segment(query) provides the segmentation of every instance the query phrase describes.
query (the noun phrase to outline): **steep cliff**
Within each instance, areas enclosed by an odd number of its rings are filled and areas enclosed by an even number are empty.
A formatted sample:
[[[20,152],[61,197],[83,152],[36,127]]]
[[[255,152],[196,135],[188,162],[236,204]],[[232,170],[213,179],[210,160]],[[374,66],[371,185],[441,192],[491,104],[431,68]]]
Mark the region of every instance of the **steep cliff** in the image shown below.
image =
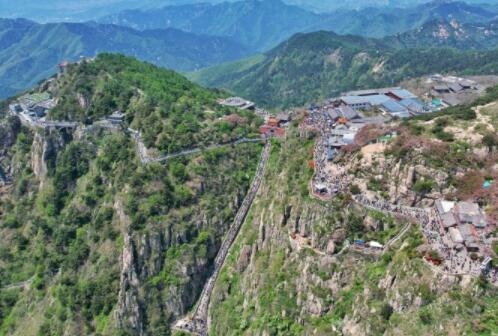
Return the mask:
[[[311,157],[309,143],[303,147],[303,139],[298,138],[294,130],[280,146],[275,146],[270,166],[256,201],[216,285],[210,308],[210,335],[418,335],[492,333],[496,331],[496,288],[489,288],[468,277],[449,276],[435,271],[421,259],[423,251],[428,250],[418,226],[414,225],[400,239],[382,253],[372,254],[361,253],[348,245],[344,240],[361,239],[376,240],[384,243],[396,235],[407,222],[403,219],[386,216],[354,204],[347,197],[324,202],[311,198],[308,192],[310,173],[307,162]]]
[[[7,118],[3,118],[0,123],[0,186],[3,186],[9,182],[13,167],[11,162],[12,156],[10,149],[16,143],[17,136],[21,129],[21,124],[19,119],[15,117],[11,117]]]
[[[59,151],[63,148],[65,144],[71,141],[72,135],[62,131],[52,129],[47,131],[41,130],[34,131],[34,137],[31,152],[31,167],[35,175],[42,185],[46,177],[49,170],[53,170],[56,164],[55,160]]]

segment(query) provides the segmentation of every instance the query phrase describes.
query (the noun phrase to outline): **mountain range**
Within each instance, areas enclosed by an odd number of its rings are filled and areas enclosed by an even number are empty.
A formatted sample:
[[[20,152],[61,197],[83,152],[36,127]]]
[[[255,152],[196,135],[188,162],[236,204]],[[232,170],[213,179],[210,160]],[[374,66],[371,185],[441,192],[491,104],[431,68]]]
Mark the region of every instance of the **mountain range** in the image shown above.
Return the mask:
[[[5,0],[0,0],[0,17],[9,18],[18,18],[22,17],[42,22],[61,22],[93,20],[98,17],[118,12],[126,9],[137,8],[154,8],[158,6],[185,4],[195,2],[195,0],[145,0],[141,1],[133,0],[87,0],[83,1],[75,0],[47,0],[43,1],[33,0],[25,0],[21,2],[17,2]]]
[[[14,1],[0,0],[0,17],[11,18],[16,18],[23,17],[43,22],[78,21],[93,20],[98,17],[118,13],[119,11],[131,9],[143,8],[155,9],[163,7],[167,5],[182,5],[196,3],[211,3],[232,2],[235,0],[120,0],[87,0],[83,1],[75,0],[48,0],[44,1],[32,0]],[[295,5],[307,10],[317,13],[332,12],[332,11],[349,9],[361,10],[367,8],[406,8],[429,2],[431,0],[345,0],[341,1],[331,0],[285,0],[285,4]],[[480,4],[484,1],[476,0],[466,0],[467,3],[474,4]],[[487,3],[492,3],[496,4],[496,0],[488,0]],[[261,0],[247,0],[248,2]]]
[[[6,97],[35,84],[40,80],[53,74],[56,70],[56,65],[66,59],[72,61],[78,60],[80,56],[93,57],[100,52],[114,52],[126,54],[165,67],[183,71],[195,70],[211,64],[215,64],[237,59],[249,55],[250,51],[244,46],[222,37],[204,36],[186,32],[171,28],[158,30],[138,31],[130,28],[107,24],[87,23],[61,23],[39,24],[32,21],[20,19],[16,20],[0,19],[0,97]]]
[[[498,95],[497,76],[459,80],[445,75],[498,75],[498,23],[493,6],[440,1],[408,9],[391,7],[395,1],[400,7],[410,0],[356,0],[356,7],[383,3],[386,7],[316,14],[322,7],[352,6],[353,0],[287,0],[309,9],[274,0],[188,5],[186,0],[165,0],[178,6],[131,14],[127,12],[100,22],[38,23],[25,19],[0,19],[0,95],[18,95],[0,102],[0,336],[110,336],[263,335],[267,336],[498,335]],[[434,91],[462,91],[460,105],[443,108],[450,99],[432,99],[431,111],[407,118],[376,118],[388,114],[376,108],[359,111],[357,119],[347,107],[321,105],[321,101],[358,88],[386,93],[369,99],[382,101],[385,107],[421,105],[408,89],[429,104],[429,87],[441,80],[428,81],[420,76],[437,73],[449,84]],[[162,0],[36,0],[40,17],[52,5],[54,17],[69,10],[77,18],[127,7],[156,8]],[[7,7],[32,11],[34,0],[0,1],[0,12]],[[372,90],[411,79],[405,90]],[[191,72],[186,76],[163,66]],[[50,77],[65,58],[59,74]],[[351,108],[368,107],[351,101]],[[316,102],[317,108],[298,108]],[[245,99],[228,98],[236,93]]]
[[[450,47],[464,50],[473,49],[492,49],[498,47],[498,21],[496,20],[484,23],[462,23],[455,19],[447,20],[440,19],[431,21],[414,30],[385,38],[389,43],[398,48],[402,48],[425,47],[429,46],[434,47]]]
[[[341,1],[331,0],[285,0],[286,3],[299,6],[316,12],[329,12],[339,10],[350,9],[361,10],[367,8],[407,8],[431,2],[431,0],[345,0]],[[466,0],[465,2],[469,4],[479,5],[488,4],[496,4],[496,2],[492,0],[485,1],[477,0]],[[448,0],[439,0],[439,2],[448,2]]]
[[[268,50],[292,35],[314,25],[321,16],[298,7],[288,5],[280,0],[268,0],[266,1],[248,1],[226,2],[214,5],[207,3],[178,6],[167,6],[160,9],[148,10],[128,10],[115,15],[103,18],[101,22],[109,23],[126,26],[141,30],[163,28],[169,27],[196,33],[202,32],[209,35],[222,36],[230,38],[255,50]]]
[[[471,74],[498,74],[498,50],[476,51],[462,51],[451,48],[433,48],[430,43],[423,48],[397,48],[391,38],[381,39],[338,35],[331,32],[321,31],[307,34],[297,34],[287,41],[263,55],[238,62],[211,67],[192,74],[191,79],[208,86],[225,88],[268,107],[280,107],[299,106],[309,102],[338,95],[345,91],[356,89],[395,85],[404,79],[418,77],[426,74],[442,72],[455,72]],[[408,37],[405,42],[410,43]]]
[[[22,19],[0,19],[0,98],[12,95],[34,85],[38,81],[56,72],[56,64],[66,59],[73,61],[83,56],[92,57],[101,52],[114,52],[126,54],[162,66],[185,72],[198,70],[205,67],[238,60],[256,53],[270,50],[296,33],[331,30],[339,34],[351,34],[384,39],[376,42],[386,46],[384,50],[404,48],[451,47],[462,49],[488,49],[496,46],[496,7],[471,5],[464,2],[442,1],[426,3],[410,8],[374,8],[359,10],[343,10],[325,14],[320,14],[276,0],[252,1],[175,5],[152,10],[130,10],[102,18],[99,23],[94,22],[41,24]],[[208,85],[219,85],[231,87],[230,82],[238,78],[239,69],[233,64],[204,71],[193,77]],[[234,64],[245,70],[262,56]],[[145,1],[142,8],[153,8],[154,3]],[[206,79],[206,73],[213,76]]]
[[[191,32],[228,37],[255,50],[262,51],[268,50],[298,32],[309,32],[321,30],[329,30],[341,34],[349,34],[373,37],[382,37],[415,29],[426,23],[436,19],[447,20],[455,19],[462,23],[491,21],[498,13],[488,8],[456,1],[444,2],[436,1],[405,9],[397,8],[371,8],[360,10],[341,10],[326,14],[318,14],[295,6],[291,6],[280,0],[268,0],[266,1],[249,1],[225,2],[218,4],[194,4],[179,6],[167,6],[160,9],[146,10],[129,10],[110,16],[102,18],[102,22],[128,26],[138,30],[150,29],[175,28]]]

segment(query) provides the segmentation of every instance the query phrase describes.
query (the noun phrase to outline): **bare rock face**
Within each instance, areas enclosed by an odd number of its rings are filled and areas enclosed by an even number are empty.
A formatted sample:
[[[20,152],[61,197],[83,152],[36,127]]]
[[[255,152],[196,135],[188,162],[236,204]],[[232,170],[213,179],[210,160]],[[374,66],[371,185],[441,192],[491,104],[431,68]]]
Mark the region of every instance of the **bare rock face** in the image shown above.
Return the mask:
[[[115,317],[118,329],[123,329],[132,330],[137,335],[145,335],[144,316],[143,311],[138,292],[139,283],[138,274],[136,268],[136,252],[131,239],[130,235],[126,234],[124,240],[124,244],[121,261],[122,263],[120,286],[117,309],[115,312]]]
[[[431,247],[429,244],[425,244],[418,246],[416,249],[417,252],[422,255],[428,253],[430,251]]]
[[[79,92],[77,96],[78,102],[81,108],[86,109],[88,105],[87,99],[80,93]]]
[[[396,279],[396,276],[392,275],[388,273],[384,278],[379,281],[379,288],[386,289],[391,289],[393,286]]]
[[[55,161],[57,154],[65,145],[65,141],[62,135],[56,130],[51,130],[44,134],[36,132],[33,141],[31,155],[31,163],[33,171],[42,184],[43,183],[50,167],[50,161]]]
[[[473,149],[473,153],[479,158],[477,159],[484,160],[488,155],[488,149],[484,147],[482,148],[475,148]]]
[[[406,185],[407,190],[411,188],[414,180],[415,169],[413,167],[409,167],[407,173],[405,185]]]
[[[10,179],[10,175],[12,175],[14,169],[12,165],[11,158],[11,154],[9,150],[15,143],[19,132],[21,127],[21,123],[18,117],[10,117],[4,122],[0,123],[0,186],[6,185]]]
[[[240,272],[244,272],[247,267],[248,267],[251,257],[252,248],[251,245],[244,245],[241,250],[240,253],[237,263],[237,270]]]
[[[335,230],[332,236],[333,241],[338,242],[343,242],[345,239],[347,235],[347,233],[345,229],[344,228],[340,228],[340,229]]]
[[[378,226],[378,224],[376,220],[370,216],[366,216],[364,220],[364,227],[365,227],[370,230],[376,230]]]
[[[344,321],[344,326],[343,324],[342,332],[344,335],[348,335],[355,336],[364,334],[359,323],[358,323],[352,319],[346,318]]]
[[[335,244],[333,240],[329,240],[328,244],[327,245],[326,252],[331,255],[335,252]]]
[[[320,316],[323,313],[324,309],[323,305],[321,300],[311,293],[309,293],[308,296],[306,304],[304,306],[309,314],[316,316]]]
[[[45,162],[43,158],[44,157],[44,153],[46,149],[46,143],[43,138],[39,133],[36,133],[34,139],[32,147],[31,156],[32,168],[34,173],[42,182],[47,173],[47,167]]]

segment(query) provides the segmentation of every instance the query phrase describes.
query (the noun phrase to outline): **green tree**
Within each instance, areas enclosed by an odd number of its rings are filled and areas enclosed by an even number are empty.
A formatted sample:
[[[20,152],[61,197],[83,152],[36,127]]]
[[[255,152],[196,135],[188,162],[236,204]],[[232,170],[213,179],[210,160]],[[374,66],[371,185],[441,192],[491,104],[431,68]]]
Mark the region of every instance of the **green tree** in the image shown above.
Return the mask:
[[[417,193],[421,195],[424,195],[431,192],[433,190],[435,182],[432,180],[428,179],[424,179],[422,180],[418,180],[414,185],[413,190]]]
[[[493,151],[494,148],[498,146],[498,140],[497,136],[493,133],[488,133],[483,137],[482,141],[483,145],[484,145],[490,150],[488,151]]]

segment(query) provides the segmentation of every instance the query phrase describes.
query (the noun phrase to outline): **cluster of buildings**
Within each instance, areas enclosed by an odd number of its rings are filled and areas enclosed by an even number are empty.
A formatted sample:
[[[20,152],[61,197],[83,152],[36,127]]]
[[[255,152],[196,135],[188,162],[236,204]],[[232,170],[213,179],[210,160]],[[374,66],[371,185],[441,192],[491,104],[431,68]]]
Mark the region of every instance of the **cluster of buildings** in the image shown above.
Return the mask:
[[[461,104],[466,101],[465,95],[469,93],[474,93],[482,88],[474,81],[460,77],[450,76],[444,76],[437,74],[429,77],[429,82],[433,84],[430,91],[430,95],[433,97],[431,105],[438,109]]]
[[[256,104],[240,97],[231,97],[224,99],[220,99],[217,101],[219,105],[236,108],[243,110],[253,111],[264,119],[265,123],[258,129],[262,137],[276,137],[281,138],[285,137],[285,128],[291,120],[291,115],[287,112],[282,112],[275,116],[271,115],[263,109],[257,107]]]
[[[327,138],[324,144],[327,148],[327,160],[332,160],[340,148],[354,143],[356,135],[363,127],[373,124],[381,125],[387,122],[391,118],[381,115],[365,117],[361,110],[354,106],[346,105],[338,100],[331,100],[320,106],[313,105],[309,107],[307,117],[304,123],[308,123],[307,128],[314,127]]]
[[[286,112],[282,112],[274,116],[268,116],[265,119],[265,123],[259,128],[260,134],[264,137],[276,137],[281,138],[285,137],[285,128],[290,122],[292,120],[290,114]]]
[[[56,105],[55,99],[51,98],[48,93],[44,92],[45,93],[38,93],[25,95],[21,97],[14,103],[9,106],[10,111],[14,114],[19,115],[25,119],[30,120],[39,119],[45,117],[48,111]]]
[[[399,87],[393,87],[391,88],[385,88],[369,90],[351,91],[335,100],[335,104],[337,108],[346,108],[348,113],[352,110],[357,112],[377,110],[383,114],[393,117],[406,118],[415,115],[430,113],[434,111],[429,104],[424,103],[418,96],[407,90]]]
[[[25,125],[39,127],[72,128],[77,127],[78,123],[69,121],[60,121],[48,120],[45,118],[50,109],[55,107],[57,103],[55,99],[51,98],[50,94],[46,92],[41,93],[28,94],[19,98],[13,103],[9,105],[10,114],[11,113],[18,116]],[[103,118],[93,125],[96,126],[117,129],[123,124],[125,115],[119,111],[116,111],[109,115]],[[85,127],[90,129],[92,125]]]
[[[436,210],[440,218],[440,222],[444,229],[450,236],[456,250],[460,250],[465,247],[469,252],[480,252],[479,243],[485,235],[485,230],[487,226],[486,216],[483,210],[476,203],[468,202],[456,202],[441,200],[437,200],[435,204]]]

